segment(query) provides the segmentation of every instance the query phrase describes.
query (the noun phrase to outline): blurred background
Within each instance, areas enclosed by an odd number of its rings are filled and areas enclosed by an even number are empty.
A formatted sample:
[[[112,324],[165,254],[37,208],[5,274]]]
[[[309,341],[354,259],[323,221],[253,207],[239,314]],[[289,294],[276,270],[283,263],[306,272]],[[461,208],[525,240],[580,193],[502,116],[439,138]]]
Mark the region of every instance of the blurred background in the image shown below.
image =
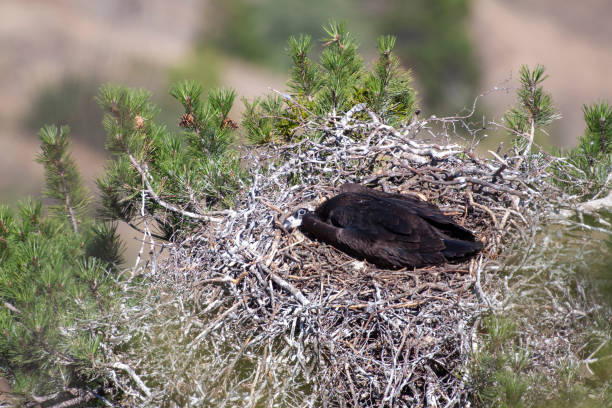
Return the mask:
[[[11,205],[28,195],[40,196],[43,182],[42,167],[33,160],[40,147],[36,133],[43,124],[69,124],[72,129],[72,152],[93,192],[95,176],[102,173],[105,159],[102,114],[94,99],[99,85],[109,82],[148,89],[161,110],[159,119],[178,131],[179,105],[167,94],[174,80],[197,79],[207,87],[226,86],[236,89],[239,97],[253,98],[269,92],[269,87],[282,90],[288,77],[289,59],[285,51],[287,36],[304,32],[318,39],[324,35],[320,27],[332,19],[347,21],[348,29],[358,38],[366,64],[374,60],[376,39],[381,33],[398,36],[396,51],[404,67],[412,70],[424,116],[453,114],[471,106],[475,96],[496,86],[513,87],[520,64],[544,64],[550,77],[544,84],[564,118],[550,129],[549,145],[571,147],[583,132],[581,105],[602,100],[612,101],[612,3],[608,0],[587,0],[579,2],[512,0],[327,0],[323,1],[281,0],[123,0],[0,0],[0,202]],[[498,121],[514,99],[514,91],[487,94],[479,111]],[[238,99],[232,115],[237,122],[243,105]]]

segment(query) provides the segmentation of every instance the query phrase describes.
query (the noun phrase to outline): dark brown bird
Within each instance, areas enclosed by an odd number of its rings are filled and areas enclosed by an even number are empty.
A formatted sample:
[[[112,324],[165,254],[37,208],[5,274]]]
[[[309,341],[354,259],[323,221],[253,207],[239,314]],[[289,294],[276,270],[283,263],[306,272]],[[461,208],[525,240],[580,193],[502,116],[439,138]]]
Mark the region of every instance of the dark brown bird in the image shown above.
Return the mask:
[[[474,255],[483,248],[482,242],[476,241],[473,233],[459,225],[442,213],[437,206],[408,195],[392,194],[368,188],[358,184],[348,183],[342,186],[339,194],[325,201],[313,211],[302,208],[286,219],[284,226],[288,231],[297,227],[311,238],[325,242],[354,257],[366,260],[381,267],[389,268],[418,267],[441,264],[449,261],[462,260]]]

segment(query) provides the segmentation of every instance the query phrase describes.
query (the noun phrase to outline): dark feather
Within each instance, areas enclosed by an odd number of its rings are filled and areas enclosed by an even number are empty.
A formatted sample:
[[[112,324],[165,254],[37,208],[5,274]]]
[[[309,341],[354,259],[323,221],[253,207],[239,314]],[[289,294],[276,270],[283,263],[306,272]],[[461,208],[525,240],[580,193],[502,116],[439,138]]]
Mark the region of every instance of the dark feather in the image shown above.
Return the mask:
[[[330,244],[359,259],[365,259],[379,266],[395,268],[406,267],[417,267],[444,263],[450,260],[459,260],[473,255],[483,248],[470,231],[457,224],[444,214],[434,205],[407,195],[391,194],[375,190],[356,184],[345,184],[341,189],[341,193],[324,202],[313,212],[306,212],[302,217],[300,229],[310,237]]]
[[[340,192],[352,192],[373,195],[379,198],[392,201],[405,207],[407,211],[410,211],[426,220],[440,231],[452,238],[463,240],[474,241],[475,238],[472,232],[457,224],[447,216],[435,205],[421,200],[415,196],[389,193],[368,188],[359,184],[351,183],[346,183],[340,187]]]

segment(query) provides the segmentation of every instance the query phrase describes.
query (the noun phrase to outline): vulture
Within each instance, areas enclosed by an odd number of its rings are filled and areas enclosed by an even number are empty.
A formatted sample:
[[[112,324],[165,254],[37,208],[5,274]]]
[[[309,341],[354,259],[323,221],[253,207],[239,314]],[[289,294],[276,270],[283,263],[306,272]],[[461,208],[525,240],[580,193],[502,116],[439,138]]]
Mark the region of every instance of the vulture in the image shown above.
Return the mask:
[[[421,267],[466,259],[474,255],[483,248],[472,232],[457,224],[436,206],[412,196],[388,193],[368,188],[359,184],[347,183],[340,188],[340,193],[322,203],[313,211],[302,207],[284,221],[283,227],[288,231],[298,228],[310,238],[325,242],[358,259],[367,261],[383,268]]]

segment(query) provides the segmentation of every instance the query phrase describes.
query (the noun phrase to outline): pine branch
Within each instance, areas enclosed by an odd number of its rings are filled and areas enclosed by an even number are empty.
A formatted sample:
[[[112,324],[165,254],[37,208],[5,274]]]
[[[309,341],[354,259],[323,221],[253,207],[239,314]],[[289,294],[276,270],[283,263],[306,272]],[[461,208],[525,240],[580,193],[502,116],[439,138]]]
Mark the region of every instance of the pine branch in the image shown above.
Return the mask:
[[[194,81],[185,81],[175,85],[170,92],[185,108],[185,113],[181,118],[179,125],[187,131],[185,135],[190,145],[192,153],[198,157],[206,157],[210,156],[219,157],[226,153],[233,140],[233,132],[236,128],[235,124],[228,116],[236,96],[236,91],[229,89],[214,89],[210,91],[206,102],[202,101],[200,96],[203,90],[202,85]]]
[[[291,36],[288,41],[288,51],[292,59],[294,64],[292,68],[288,85],[294,96],[306,98],[310,100],[315,93],[320,89],[321,85],[320,73],[316,65],[314,65],[308,55],[311,49],[311,37],[308,35],[301,35],[298,37]]]
[[[558,178],[557,183],[569,192],[587,194],[587,199],[596,200],[600,197],[609,196],[610,186],[610,180],[612,176],[612,109],[607,102],[583,106],[583,110],[586,127],[584,134],[579,138],[578,146],[567,152],[557,152],[567,156],[566,161],[557,165],[554,172]]]
[[[323,27],[327,35],[323,40],[324,49],[321,55],[321,65],[324,70],[322,91],[319,96],[319,111],[327,113],[345,111],[351,103],[352,88],[359,79],[363,63],[357,52],[357,45],[353,37],[346,29],[346,24],[331,21],[327,27]]]
[[[151,176],[148,170],[146,163],[142,166],[138,163],[133,155],[128,155],[130,161],[134,167],[141,175],[146,188],[146,192],[152,197],[154,201],[164,208],[171,211],[186,217],[210,222],[219,222],[223,219],[212,217],[207,215],[197,214],[189,211],[183,210],[161,199],[150,184],[149,179]],[[230,213],[230,211],[222,213]]]
[[[386,124],[391,124],[412,120],[412,116],[416,110],[416,92],[410,88],[411,79],[407,72],[401,71],[399,60],[392,52],[396,39],[392,36],[380,36],[378,40],[378,47],[379,57],[374,66],[373,71],[367,74],[364,86],[364,98],[370,108],[380,116]]]
[[[364,69],[363,62],[357,51],[358,45],[344,24],[331,21],[324,29],[326,36],[322,41],[323,49],[318,63],[314,63],[308,56],[311,50],[311,37],[307,35],[289,38],[287,50],[293,62],[288,83],[289,93],[274,91],[279,95],[256,99],[251,103],[245,101],[246,112],[242,123],[247,132],[247,139],[254,144],[262,144],[284,142],[291,142],[303,137],[315,137],[317,133],[303,132],[314,123],[328,120],[330,116],[341,116],[353,107],[362,103],[368,104],[367,114],[378,116],[382,123],[393,126],[410,122],[417,111],[416,93],[411,87],[411,79],[407,72],[401,70],[398,58],[392,52],[395,42],[395,37],[383,36],[378,39],[379,57],[370,73]]]
[[[197,225],[193,221],[215,221],[215,216],[203,209],[218,205],[229,206],[234,195],[243,182],[245,173],[231,147],[237,126],[228,116],[236,95],[235,90],[217,89],[211,91],[206,99],[201,98],[203,90],[201,85],[193,81],[185,81],[175,85],[170,92],[183,106],[185,111],[178,124],[185,130],[181,136],[173,134],[153,120],[157,109],[149,101],[150,96],[146,91],[110,86],[103,87],[98,98],[100,105],[107,111],[103,122],[108,135],[108,146],[115,154],[114,160],[107,166],[105,177],[98,179],[98,184],[103,193],[105,213],[113,219],[121,219],[134,226],[133,217],[152,217],[168,239],[178,231]],[[143,187],[145,192],[144,211],[140,210]]]
[[[69,130],[68,126],[63,126],[58,130],[56,126],[44,126],[39,133],[41,141],[41,153],[37,155],[36,161],[44,165],[46,184],[45,196],[55,199],[63,203],[61,207],[69,219],[74,232],[78,231],[79,218],[83,215],[90,200],[90,196],[83,184],[76,165],[68,152],[68,138]]]
[[[516,107],[511,108],[504,116],[507,126],[511,129],[514,136],[514,144],[519,153],[522,157],[517,162],[515,167],[519,168],[524,161],[524,157],[530,153],[535,139],[536,133],[544,127],[561,117],[554,107],[550,94],[545,93],[541,84],[548,77],[544,75],[545,69],[542,65],[538,65],[531,71],[525,64],[520,69],[520,86],[517,92],[518,103]]]

